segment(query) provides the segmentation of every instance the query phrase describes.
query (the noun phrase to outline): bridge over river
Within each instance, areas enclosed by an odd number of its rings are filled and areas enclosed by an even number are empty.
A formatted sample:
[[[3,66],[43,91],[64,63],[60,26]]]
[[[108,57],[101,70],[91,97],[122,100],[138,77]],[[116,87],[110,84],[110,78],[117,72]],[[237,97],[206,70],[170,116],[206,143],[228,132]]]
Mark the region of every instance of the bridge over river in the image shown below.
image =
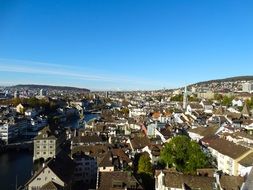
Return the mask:
[[[33,150],[33,141],[23,141],[25,142],[10,143],[11,144],[2,145],[0,149],[0,152],[3,152],[7,150],[7,151],[10,150],[31,150],[29,151]]]

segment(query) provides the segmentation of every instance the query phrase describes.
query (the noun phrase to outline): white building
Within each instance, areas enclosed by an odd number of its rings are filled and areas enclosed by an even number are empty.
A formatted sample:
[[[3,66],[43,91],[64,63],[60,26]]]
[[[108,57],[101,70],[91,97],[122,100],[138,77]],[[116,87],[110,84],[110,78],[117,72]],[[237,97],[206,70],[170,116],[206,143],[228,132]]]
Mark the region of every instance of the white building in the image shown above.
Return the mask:
[[[146,115],[146,111],[142,110],[144,109],[138,108],[133,108],[135,109],[130,109],[129,112],[129,117],[138,117],[142,115],[145,116]]]
[[[243,101],[240,99],[233,99],[232,102],[232,106],[237,106],[242,107],[243,105]]]
[[[247,83],[243,83],[242,86],[242,90],[243,92],[247,92],[251,93],[253,90],[253,83],[251,82],[245,82]]]
[[[25,112],[25,116],[32,118],[36,116],[37,114],[36,110],[34,109],[27,109]]]
[[[229,141],[222,139],[218,137],[212,137],[201,140],[203,141],[201,142],[206,145],[208,148],[213,157],[215,157],[217,161],[217,166],[219,171],[220,170],[227,174],[231,175],[236,176],[243,174],[247,171],[247,169],[244,164],[240,164],[245,158],[253,152],[253,150],[239,145],[237,145]]]
[[[16,125],[12,125],[7,123],[8,124],[0,124],[0,139],[1,139],[7,143],[7,144],[12,140],[18,136],[18,127]]]

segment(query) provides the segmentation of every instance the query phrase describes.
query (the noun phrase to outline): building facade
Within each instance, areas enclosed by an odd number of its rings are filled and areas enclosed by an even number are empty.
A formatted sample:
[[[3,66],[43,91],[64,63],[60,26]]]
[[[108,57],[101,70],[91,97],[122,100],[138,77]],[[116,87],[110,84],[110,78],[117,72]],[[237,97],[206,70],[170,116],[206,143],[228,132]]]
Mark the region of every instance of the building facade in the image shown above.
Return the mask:
[[[49,158],[55,157],[55,156],[60,150],[60,144],[63,142],[64,138],[64,134],[58,135],[53,134],[49,127],[47,126],[39,132],[38,136],[35,137],[34,142],[34,153],[33,160],[36,160],[42,158],[45,160]]]

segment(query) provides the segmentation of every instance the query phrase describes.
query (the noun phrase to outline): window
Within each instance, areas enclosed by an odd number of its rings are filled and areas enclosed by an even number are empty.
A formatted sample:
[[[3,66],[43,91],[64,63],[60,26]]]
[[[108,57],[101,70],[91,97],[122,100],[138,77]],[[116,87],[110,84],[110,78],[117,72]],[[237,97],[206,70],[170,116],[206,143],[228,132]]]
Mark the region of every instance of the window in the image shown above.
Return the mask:
[[[44,149],[46,149],[46,146],[43,146]]]
[[[90,164],[91,163],[87,162],[85,164],[86,166]]]
[[[42,180],[40,179],[42,178],[37,178],[38,181]]]
[[[47,152],[43,152],[44,156],[46,153]]]
[[[41,152],[37,152],[38,156],[40,153]]]
[[[46,140],[44,140],[44,143],[46,143]]]
[[[39,147],[41,146],[37,146],[37,149],[41,148]]]
[[[54,146],[50,146],[50,149],[54,148],[52,147]]]
[[[54,152],[50,152],[51,156],[53,153]]]

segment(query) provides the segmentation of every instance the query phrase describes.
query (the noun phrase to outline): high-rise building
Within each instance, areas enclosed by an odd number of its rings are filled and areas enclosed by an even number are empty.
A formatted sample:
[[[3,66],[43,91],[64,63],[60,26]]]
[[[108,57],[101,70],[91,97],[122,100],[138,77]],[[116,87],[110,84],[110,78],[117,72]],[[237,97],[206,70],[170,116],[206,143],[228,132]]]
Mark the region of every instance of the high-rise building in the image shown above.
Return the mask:
[[[242,86],[242,90],[243,92],[247,92],[251,93],[253,90],[253,83],[251,82],[245,82],[247,83],[243,83]]]

